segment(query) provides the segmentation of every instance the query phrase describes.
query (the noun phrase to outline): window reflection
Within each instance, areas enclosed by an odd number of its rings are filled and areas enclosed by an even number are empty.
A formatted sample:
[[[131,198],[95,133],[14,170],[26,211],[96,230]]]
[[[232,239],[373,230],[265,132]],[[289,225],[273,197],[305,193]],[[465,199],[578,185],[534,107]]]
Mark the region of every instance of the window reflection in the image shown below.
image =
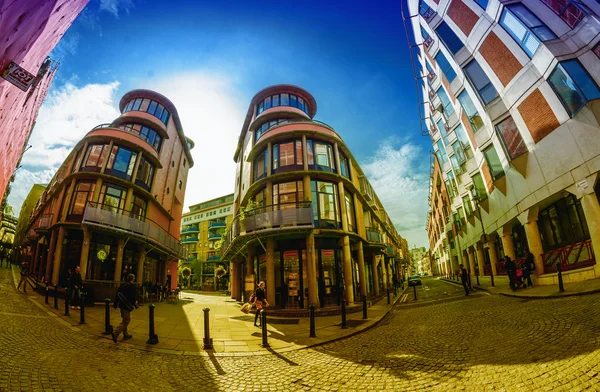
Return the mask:
[[[307,114],[309,114],[309,110],[307,102],[302,98],[296,95],[292,94],[283,93],[281,94],[277,94],[267,97],[257,104],[257,115],[270,108],[280,106],[289,106],[297,108],[301,110]]]
[[[164,106],[157,102],[147,98],[136,98],[127,103],[123,110],[122,114],[123,113],[134,110],[145,112],[149,113],[157,118],[166,125],[168,121],[170,114]]]

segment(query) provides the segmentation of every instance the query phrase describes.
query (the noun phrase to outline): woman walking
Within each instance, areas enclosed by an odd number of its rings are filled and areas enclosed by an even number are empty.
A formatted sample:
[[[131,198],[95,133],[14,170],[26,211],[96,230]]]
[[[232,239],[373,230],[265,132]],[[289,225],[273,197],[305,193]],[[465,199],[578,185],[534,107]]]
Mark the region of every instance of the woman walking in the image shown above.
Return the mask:
[[[256,306],[256,313],[254,322],[254,326],[261,326],[260,322],[259,315],[264,306],[270,306],[265,296],[265,291],[264,287],[265,285],[263,281],[261,281],[258,286],[255,292],[255,299],[254,303]],[[256,323],[258,318],[259,324],[257,325]]]

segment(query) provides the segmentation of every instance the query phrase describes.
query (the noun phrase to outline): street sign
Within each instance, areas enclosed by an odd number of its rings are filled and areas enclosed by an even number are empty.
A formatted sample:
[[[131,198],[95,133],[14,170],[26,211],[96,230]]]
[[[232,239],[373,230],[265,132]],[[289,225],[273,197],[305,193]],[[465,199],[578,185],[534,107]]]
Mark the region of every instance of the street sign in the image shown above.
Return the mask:
[[[27,91],[27,90],[33,81],[35,76],[24,69],[12,61],[2,72],[1,76],[8,81],[23,91]]]

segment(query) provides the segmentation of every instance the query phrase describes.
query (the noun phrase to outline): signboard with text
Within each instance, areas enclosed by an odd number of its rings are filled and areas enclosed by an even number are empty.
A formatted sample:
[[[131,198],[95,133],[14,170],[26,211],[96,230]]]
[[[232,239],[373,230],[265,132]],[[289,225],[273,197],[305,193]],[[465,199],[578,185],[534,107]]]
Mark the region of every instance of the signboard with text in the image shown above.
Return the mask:
[[[27,91],[27,90],[33,81],[35,76],[24,69],[12,61],[2,72],[1,76],[6,80],[17,87],[23,91]]]

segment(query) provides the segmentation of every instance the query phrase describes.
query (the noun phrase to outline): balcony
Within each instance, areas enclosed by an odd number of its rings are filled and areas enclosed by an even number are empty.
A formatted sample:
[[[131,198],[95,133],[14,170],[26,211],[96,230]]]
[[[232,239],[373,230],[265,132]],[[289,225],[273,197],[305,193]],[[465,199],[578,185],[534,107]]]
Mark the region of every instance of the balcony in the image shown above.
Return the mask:
[[[197,238],[199,237],[190,236],[192,237],[189,237],[181,239],[181,243],[184,244],[193,243],[197,243],[199,239]]]
[[[208,240],[217,240],[222,238],[222,234],[218,233],[210,233],[208,236]]]
[[[387,246],[386,249],[386,256],[391,256],[389,257],[395,256],[396,253],[394,247],[392,246]]]
[[[146,218],[142,220],[130,211],[123,210],[119,210],[113,207],[100,205],[101,204],[89,202],[86,206],[83,217],[82,224],[99,228],[108,231],[128,235],[134,237],[143,242],[152,244],[164,252],[181,259],[187,259],[187,251],[178,240],[156,223]]]
[[[37,224],[33,229],[37,232],[47,232],[50,227],[52,223],[53,216],[52,212],[48,214],[43,214],[40,218]]]
[[[197,227],[186,227],[188,228],[183,228],[181,231],[182,235],[184,233],[197,233],[199,232],[199,228]]]
[[[235,217],[230,228],[226,234],[222,248],[222,259],[230,257],[234,255],[240,250],[251,240],[259,235],[282,231],[307,231],[313,229],[313,212],[311,202],[302,202],[298,203],[287,203],[263,207],[254,210],[248,211]]]
[[[214,262],[214,261],[218,261],[220,260],[220,256],[217,255],[207,256],[207,261]]]
[[[226,223],[224,222],[213,222],[209,223],[208,229],[220,228],[224,228],[226,227]]]
[[[368,242],[377,243],[382,243],[382,238],[381,233],[377,230],[373,228],[367,227],[366,230],[366,237]]]

